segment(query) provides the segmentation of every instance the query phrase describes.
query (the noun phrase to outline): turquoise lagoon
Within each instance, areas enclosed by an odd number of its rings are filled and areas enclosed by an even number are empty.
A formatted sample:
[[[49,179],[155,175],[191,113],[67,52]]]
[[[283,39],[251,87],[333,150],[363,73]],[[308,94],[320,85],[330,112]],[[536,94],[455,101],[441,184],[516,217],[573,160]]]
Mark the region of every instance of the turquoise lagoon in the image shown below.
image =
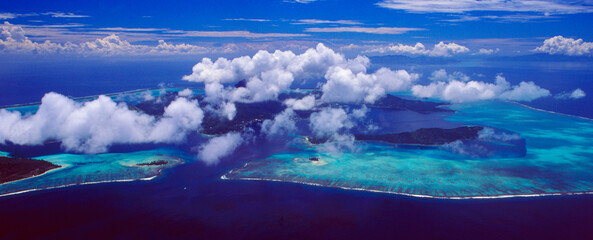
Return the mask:
[[[152,150],[121,153],[109,153],[93,155],[77,154],[59,154],[40,156],[34,158],[51,162],[62,167],[47,172],[39,176],[2,184],[0,184],[0,196],[9,195],[31,191],[76,185],[107,182],[115,182],[141,180],[149,180],[157,176],[164,170],[194,159],[194,157],[179,149],[169,147],[167,148],[157,148]],[[144,89],[118,93],[104,94],[119,103],[137,104],[144,101],[146,94],[155,97],[161,96],[169,92],[177,92],[184,89],[178,88],[161,88],[159,89]],[[18,111],[24,114],[33,114],[39,109],[39,102],[30,104],[9,106],[4,108],[11,111]],[[155,162],[161,160],[168,161],[163,165],[157,165],[137,166],[136,164]],[[74,99],[79,102],[86,102],[94,99],[98,96],[89,96]],[[191,89],[193,95],[204,94],[202,89]],[[0,151],[0,156],[10,156],[9,153]]]
[[[526,157],[471,157],[443,147],[421,147],[401,146],[375,142],[356,142],[356,150],[338,153],[329,151],[329,146],[308,144],[304,136],[293,135],[296,140],[290,142],[290,152],[278,152],[253,159],[223,175],[221,179],[279,181],[340,188],[382,192],[422,197],[449,198],[484,198],[588,193],[593,191],[593,129],[593,120],[537,110],[511,102],[485,101],[446,106],[456,112],[443,114],[439,113],[425,115],[414,113],[387,115],[376,119],[394,118],[392,122],[380,122],[382,130],[398,131],[433,124],[432,126],[451,127],[466,125],[479,125],[516,133],[526,140]],[[155,178],[165,169],[193,160],[195,156],[177,148],[158,148],[153,150],[121,153],[110,153],[94,155],[60,154],[35,157],[61,166],[42,175],[0,185],[0,196],[35,190],[102,182],[128,181]],[[143,101],[145,95],[159,96],[167,92],[174,92],[182,90],[178,88],[139,90],[108,95],[117,102],[136,103]],[[34,113],[39,105],[31,104],[6,108],[24,113]],[[135,164],[152,162],[165,159],[169,164],[158,166],[139,166]],[[204,90],[192,89],[194,95],[202,95]],[[79,102],[93,99],[93,97],[78,98]],[[318,157],[320,161],[309,161],[310,157]],[[0,151],[0,156],[9,155]],[[410,121],[423,122],[418,125]]]
[[[593,121],[587,119],[553,113],[530,108],[509,102],[490,101],[456,104],[449,106],[455,113],[447,117],[446,121],[470,125],[488,126],[518,133],[526,140],[527,153],[525,157],[494,158],[476,158],[459,154],[442,147],[413,148],[373,142],[357,142],[359,151],[339,153],[325,152],[323,146],[312,146],[303,141],[294,144],[301,151],[276,154],[262,160],[250,162],[223,175],[221,179],[284,181],[329,187],[382,192],[422,197],[447,198],[490,198],[591,193],[593,189]],[[309,161],[309,157],[318,157],[320,161]]]
[[[92,155],[64,154],[60,154],[35,157],[35,159],[42,159],[61,166],[61,168],[54,169],[38,176],[6,183],[0,185],[0,196],[9,195],[36,190],[48,189],[76,185],[106,182],[115,182],[139,180],[149,180],[159,175],[163,170],[183,163],[187,160],[193,159],[182,151],[172,148],[159,148],[153,150],[132,152],[128,153],[111,153]],[[165,165],[156,165],[138,166],[137,164],[156,162],[160,160],[168,161]]]

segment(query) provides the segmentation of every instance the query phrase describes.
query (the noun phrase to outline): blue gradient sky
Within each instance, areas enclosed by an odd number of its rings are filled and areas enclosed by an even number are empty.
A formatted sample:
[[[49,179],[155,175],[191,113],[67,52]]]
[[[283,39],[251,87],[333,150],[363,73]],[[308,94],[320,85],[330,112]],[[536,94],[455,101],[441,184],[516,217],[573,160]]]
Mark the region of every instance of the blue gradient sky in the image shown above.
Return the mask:
[[[590,25],[593,20],[593,1],[504,1],[500,0],[478,1],[441,1],[439,5],[429,1],[390,0],[374,1],[324,0],[314,1],[293,1],[271,0],[249,1],[226,0],[182,1],[107,1],[94,2],[82,1],[4,1],[0,3],[0,19],[22,27],[29,38],[35,42],[51,41],[57,43],[80,43],[115,34],[124,40],[134,44],[156,45],[159,39],[176,44],[183,43],[204,46],[218,46],[226,44],[253,44],[262,49],[282,46],[296,50],[301,46],[310,47],[319,41],[333,47],[351,46],[350,51],[361,52],[373,46],[396,44],[413,45],[419,41],[429,47],[441,41],[448,43],[452,42],[468,47],[471,54],[481,48],[494,50],[501,55],[527,54],[546,39],[559,35],[576,39],[581,38],[586,42],[593,41],[593,32]]]

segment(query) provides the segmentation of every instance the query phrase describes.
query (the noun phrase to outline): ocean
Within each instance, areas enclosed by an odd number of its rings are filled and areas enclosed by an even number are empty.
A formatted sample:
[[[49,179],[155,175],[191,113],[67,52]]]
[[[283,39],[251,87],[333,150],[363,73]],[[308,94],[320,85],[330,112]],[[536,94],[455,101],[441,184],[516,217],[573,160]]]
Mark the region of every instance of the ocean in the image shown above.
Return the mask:
[[[469,199],[461,200],[417,198],[390,194],[348,190],[281,182],[222,180],[220,176],[254,158],[268,154],[266,149],[252,149],[243,145],[233,154],[214,167],[195,160],[163,171],[162,175],[152,180],[75,186],[0,197],[0,239],[186,239],[190,238],[209,239],[559,239],[590,239],[593,235],[593,195],[556,196],[498,199]],[[190,73],[194,61],[154,61],[141,62],[97,61],[4,64],[0,69],[0,106],[33,102],[38,102],[45,92],[53,91],[77,97],[147,88],[157,88],[161,84],[178,87],[201,87],[180,80],[181,76]],[[526,104],[530,106],[560,113],[593,118],[593,100],[592,68],[586,64],[546,64],[536,63],[519,65],[500,61],[491,64],[468,62],[439,65],[406,66],[395,63],[389,67],[422,73],[422,82],[435,70],[445,69],[449,72],[460,71],[478,80],[491,81],[501,72],[509,82],[532,81],[556,94],[580,88],[590,95],[582,99],[562,100],[549,97]]]

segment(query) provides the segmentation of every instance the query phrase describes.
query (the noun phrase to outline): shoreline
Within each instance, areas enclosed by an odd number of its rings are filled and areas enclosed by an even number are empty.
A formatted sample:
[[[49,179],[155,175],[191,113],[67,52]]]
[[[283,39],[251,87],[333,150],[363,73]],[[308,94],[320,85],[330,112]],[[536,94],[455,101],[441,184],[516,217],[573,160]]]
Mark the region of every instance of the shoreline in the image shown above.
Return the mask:
[[[48,170],[40,174],[31,176],[29,177],[19,179],[6,182],[0,183],[0,187],[2,185],[11,183],[16,182],[33,178],[41,176],[49,173],[54,171],[61,170],[69,166],[69,165],[67,166],[59,166],[59,167]]]
[[[37,188],[25,190],[14,192],[2,194],[0,194],[0,198],[7,196],[9,196],[21,194],[29,192],[45,190],[64,188],[73,186],[82,185],[87,185],[105,183],[129,182],[138,181],[148,181],[152,180],[158,176],[160,175],[160,171],[159,174],[153,176],[137,179],[129,179],[113,180],[99,181],[80,183],[75,183],[63,185],[48,187],[41,188]]]
[[[583,120],[589,121],[593,121],[593,119],[582,116],[573,115],[564,113],[554,112],[555,111],[541,109],[523,104],[518,102],[508,101],[504,101],[506,102],[514,104],[519,106],[524,107],[531,110],[547,113],[551,114],[555,114],[567,117],[572,117],[577,118]]]
[[[394,192],[382,190],[376,190],[360,188],[350,187],[332,186],[324,185],[316,183],[295,181],[289,180],[284,180],[261,178],[230,178],[226,176],[228,173],[221,176],[220,179],[225,180],[257,181],[279,182],[288,183],[309,185],[310,186],[323,187],[338,188],[346,190],[369,192],[404,196],[408,197],[421,198],[435,199],[446,200],[462,200],[485,199],[499,199],[516,198],[539,197],[562,196],[585,195],[589,195],[593,194],[593,191],[571,192],[544,193],[536,194],[506,194],[496,195],[474,196],[440,196],[416,194],[408,193]]]
[[[64,188],[74,186],[81,185],[85,185],[105,183],[129,182],[138,181],[150,181],[163,174],[163,170],[168,168],[159,168],[156,174],[152,176],[145,177],[136,179],[124,179],[114,180],[96,181],[80,183],[74,183],[62,185],[54,186],[39,188],[29,189],[15,192],[0,194],[0,198],[7,196],[16,195],[36,191]],[[176,164],[173,164],[170,168],[180,165],[184,164],[186,162],[181,157],[176,159],[182,160]],[[53,169],[37,176],[40,176],[51,171],[61,169],[71,165],[68,165]],[[14,180],[13,182],[17,181],[24,180],[24,179]],[[30,178],[25,178],[26,180]]]

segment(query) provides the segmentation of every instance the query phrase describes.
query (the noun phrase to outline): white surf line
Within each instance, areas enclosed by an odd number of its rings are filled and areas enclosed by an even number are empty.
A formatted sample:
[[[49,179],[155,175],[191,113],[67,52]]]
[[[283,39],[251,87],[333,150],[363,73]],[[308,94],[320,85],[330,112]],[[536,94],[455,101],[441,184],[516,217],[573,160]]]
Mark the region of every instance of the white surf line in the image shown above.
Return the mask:
[[[45,190],[64,188],[73,186],[82,185],[98,184],[103,183],[112,183],[123,182],[144,181],[149,181],[157,177],[158,175],[159,174],[149,177],[142,178],[136,179],[128,179],[114,180],[98,181],[79,183],[75,183],[63,185],[55,186],[40,188],[29,189],[20,191],[2,194],[0,194],[0,197],[15,195],[29,192]]]
[[[325,187],[338,188],[346,190],[350,190],[370,192],[390,194],[396,195],[400,195],[410,197],[435,199],[458,200],[485,199],[493,199],[516,198],[536,197],[559,196],[586,195],[593,194],[593,191],[574,192],[558,193],[525,194],[504,194],[498,195],[476,196],[450,196],[452,197],[442,196],[427,195],[407,193],[368,189],[351,187],[335,186],[329,185],[325,185],[314,183],[289,180],[284,180],[261,178],[229,178],[225,175],[221,176],[220,179],[227,180],[236,180],[259,181],[263,181],[280,182],[301,184],[320,187]]]
[[[526,105],[521,103],[510,101],[504,101],[510,103],[523,107],[527,108],[531,110],[542,112],[564,116],[578,118],[583,120],[592,121],[593,121],[593,119],[581,116],[572,115],[570,114],[560,113],[548,110],[541,109]]]

